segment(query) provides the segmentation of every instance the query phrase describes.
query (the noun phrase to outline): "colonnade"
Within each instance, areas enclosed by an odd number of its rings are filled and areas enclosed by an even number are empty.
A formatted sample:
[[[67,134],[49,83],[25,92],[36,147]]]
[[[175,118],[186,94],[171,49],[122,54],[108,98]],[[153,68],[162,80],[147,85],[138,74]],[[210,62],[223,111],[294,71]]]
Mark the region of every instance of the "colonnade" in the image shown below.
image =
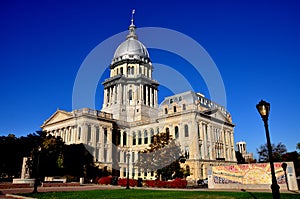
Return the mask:
[[[115,104],[137,105],[142,103],[151,107],[158,107],[158,92],[156,88],[150,85],[144,84],[135,85],[131,85],[132,87],[128,85],[122,84],[116,84],[105,88],[104,91],[104,103],[105,107],[108,106]]]
[[[54,137],[60,136],[66,144],[72,144],[81,143],[89,145],[88,151],[94,156],[97,161],[102,162],[112,162],[112,127],[104,127],[99,125],[86,123],[82,123],[77,125],[64,127],[49,131]]]

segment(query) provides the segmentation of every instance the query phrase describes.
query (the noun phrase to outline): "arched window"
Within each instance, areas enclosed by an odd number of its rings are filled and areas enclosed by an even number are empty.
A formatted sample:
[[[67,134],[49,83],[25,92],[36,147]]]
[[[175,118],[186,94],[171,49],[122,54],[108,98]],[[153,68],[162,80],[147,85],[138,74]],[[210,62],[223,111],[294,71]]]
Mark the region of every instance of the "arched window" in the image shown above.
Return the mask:
[[[133,143],[131,144],[136,145],[136,133],[134,131],[132,134],[133,139]]]
[[[142,143],[141,131],[138,131],[138,145],[141,145]]]
[[[175,139],[178,139],[179,135],[179,131],[178,126],[175,126]]]
[[[134,99],[133,98],[132,94],[133,96],[132,91],[131,89],[130,89],[128,93],[128,99],[130,100]]]
[[[153,143],[154,139],[153,140],[154,136],[153,138],[154,134],[154,130],[152,129],[150,129],[150,133],[151,143]]]
[[[188,165],[186,165],[186,173],[189,174],[190,174],[190,166]]]
[[[146,129],[144,132],[144,144],[148,144],[148,134]]]
[[[166,128],[166,134],[167,140],[169,140],[170,134],[169,128]]]
[[[182,107],[183,110],[186,110],[186,104],[183,104]]]
[[[185,126],[184,124],[185,136],[185,137],[189,137],[189,132],[187,123]]]
[[[173,111],[174,113],[177,112],[177,109],[175,105],[173,108]]]
[[[165,114],[168,114],[168,109],[167,108],[163,109],[165,110]]]
[[[120,72],[123,76],[123,67],[120,68]]]

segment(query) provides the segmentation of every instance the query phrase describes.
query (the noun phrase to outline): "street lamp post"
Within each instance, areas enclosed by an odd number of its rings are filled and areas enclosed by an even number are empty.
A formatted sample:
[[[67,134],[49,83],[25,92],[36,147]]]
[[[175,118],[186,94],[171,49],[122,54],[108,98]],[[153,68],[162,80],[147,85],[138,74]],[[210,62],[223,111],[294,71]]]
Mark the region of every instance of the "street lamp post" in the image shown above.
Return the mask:
[[[286,171],[287,165],[285,162],[283,163],[281,164],[283,165],[281,165],[284,171],[285,177],[287,188],[288,192],[289,191],[289,187],[287,175]]]
[[[269,156],[271,171],[272,179],[272,183],[271,187],[272,191],[273,199],[280,199],[280,194],[279,190],[280,188],[277,182],[275,174],[274,164],[272,152],[272,148],[270,140],[269,130],[268,125],[268,119],[270,111],[270,103],[262,100],[256,105],[256,107],[264,123],[266,135],[268,152]]]
[[[127,159],[127,176],[126,189],[130,189],[129,184],[129,166],[130,154],[128,151],[126,155]]]

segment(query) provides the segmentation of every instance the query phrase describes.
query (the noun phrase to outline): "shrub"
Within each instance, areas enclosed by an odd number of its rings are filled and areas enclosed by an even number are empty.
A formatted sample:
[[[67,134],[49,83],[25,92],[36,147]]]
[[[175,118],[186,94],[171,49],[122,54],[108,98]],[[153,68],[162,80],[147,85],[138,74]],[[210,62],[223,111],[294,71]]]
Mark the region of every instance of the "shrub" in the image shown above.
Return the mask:
[[[120,178],[118,181],[118,185],[122,186],[126,186],[127,184],[127,179],[125,178]],[[129,179],[129,185],[132,187],[137,186],[137,180],[131,179]]]
[[[105,177],[101,177],[98,181],[99,184],[103,184],[107,185],[111,184],[112,180],[112,176],[107,176]]]
[[[168,188],[185,188],[187,184],[187,181],[183,179],[179,178],[177,178],[171,181],[167,181],[153,180],[147,180],[145,181],[145,185],[149,187],[156,187],[163,188],[161,187]]]

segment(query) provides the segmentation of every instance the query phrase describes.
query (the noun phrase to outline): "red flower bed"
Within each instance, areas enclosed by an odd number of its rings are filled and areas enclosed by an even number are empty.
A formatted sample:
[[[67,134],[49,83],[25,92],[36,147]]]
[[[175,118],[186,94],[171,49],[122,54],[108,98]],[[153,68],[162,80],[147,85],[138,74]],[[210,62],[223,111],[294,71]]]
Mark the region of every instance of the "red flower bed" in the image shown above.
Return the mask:
[[[120,178],[118,181],[118,185],[122,186],[126,186],[127,184],[127,179],[125,178]],[[137,186],[137,180],[131,179],[129,179],[129,185],[132,187]]]
[[[170,188],[186,188],[187,184],[187,181],[183,179],[177,178],[171,181],[167,181],[153,180],[146,180],[145,183],[148,187]]]
[[[99,184],[103,184],[107,185],[111,184],[112,178],[112,176],[107,176],[105,177],[101,177],[98,181]]]

